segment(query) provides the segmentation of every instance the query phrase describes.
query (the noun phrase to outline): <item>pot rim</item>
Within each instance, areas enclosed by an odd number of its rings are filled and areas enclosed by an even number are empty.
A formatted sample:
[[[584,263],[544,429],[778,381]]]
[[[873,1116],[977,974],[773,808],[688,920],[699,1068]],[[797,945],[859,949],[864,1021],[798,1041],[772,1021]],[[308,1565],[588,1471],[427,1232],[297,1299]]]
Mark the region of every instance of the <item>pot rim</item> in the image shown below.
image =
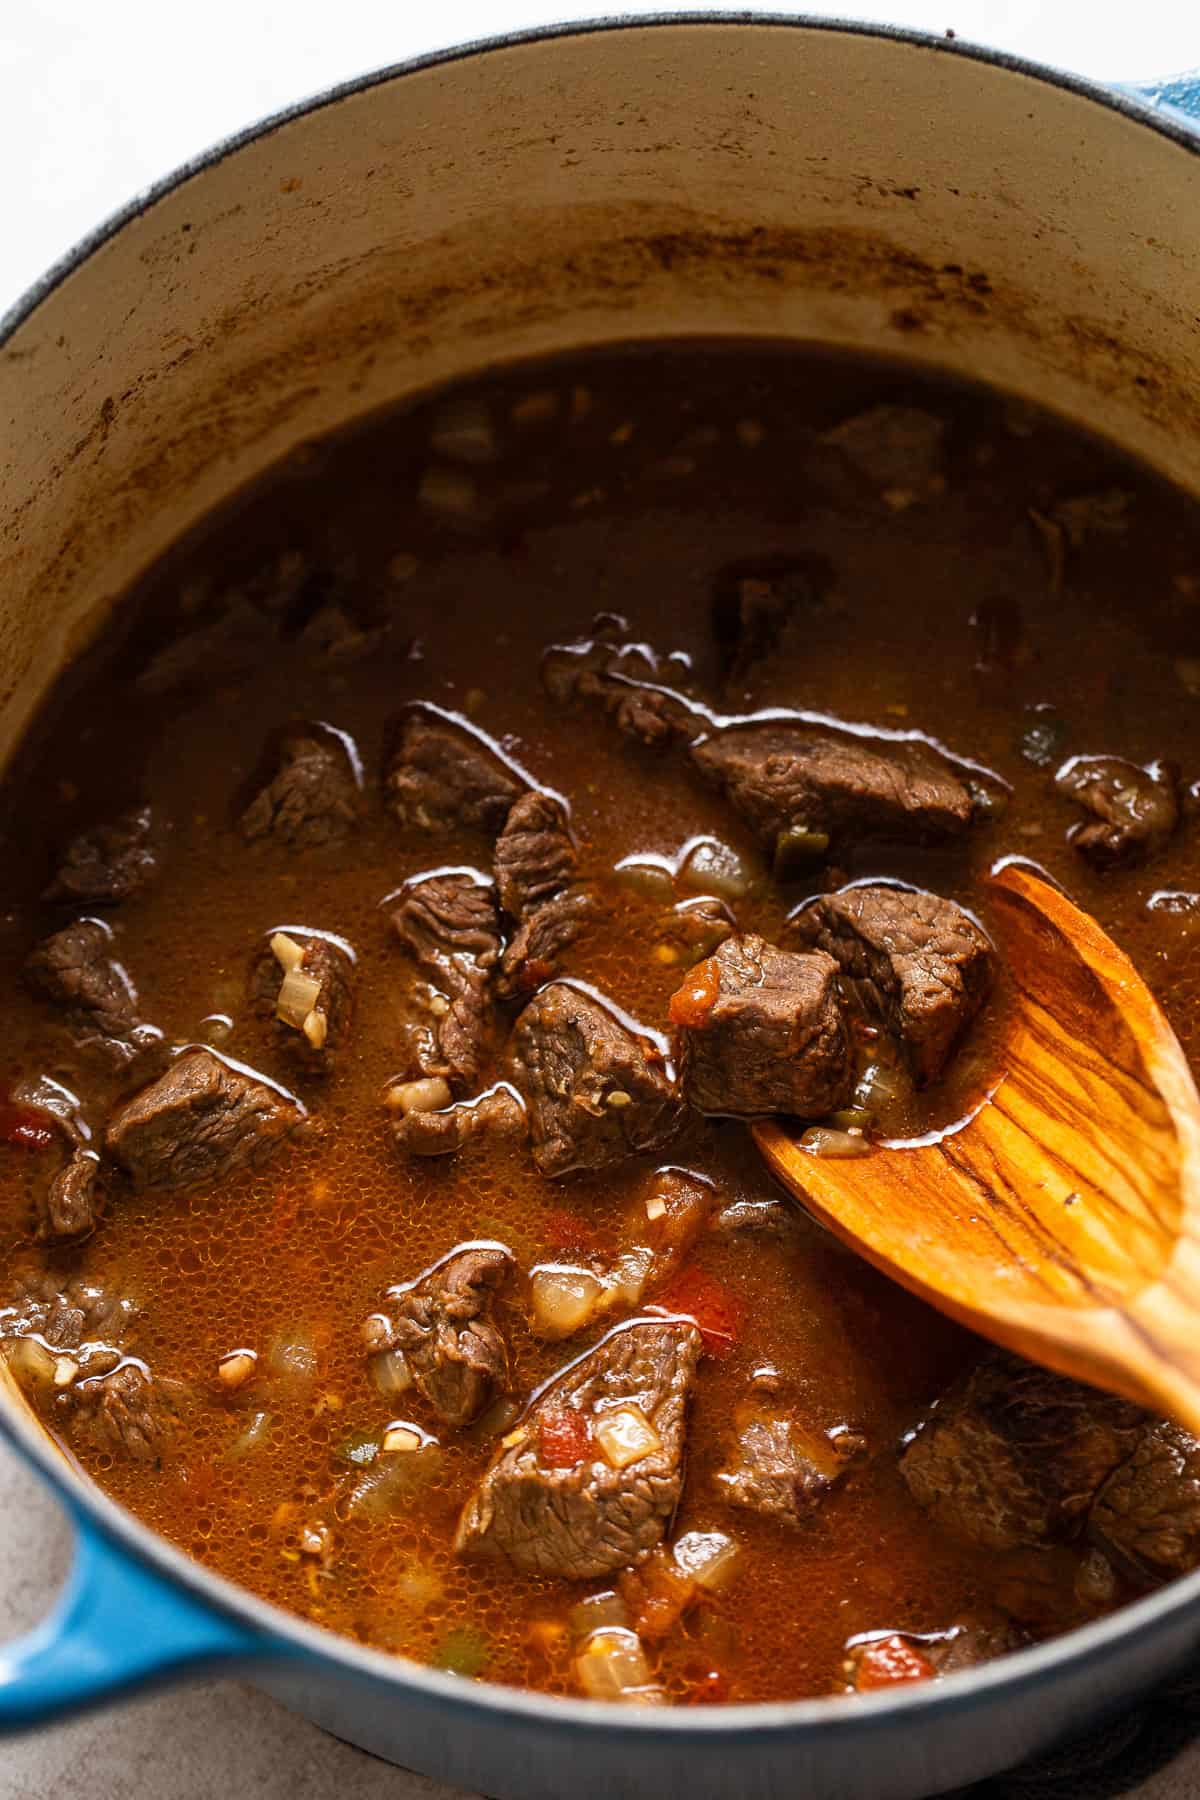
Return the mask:
[[[1118,1645],[1153,1636],[1166,1622],[1194,1611],[1200,1635],[1200,1569],[1086,1626],[933,1684],[857,1697],[851,1709],[837,1695],[778,1702],[706,1704],[683,1708],[619,1708],[483,1681],[472,1681],[369,1648],[305,1621],[192,1559],[118,1503],[57,1448],[47,1432],[0,1388],[0,1429],[75,1515],[82,1511],[128,1554],[204,1604],[253,1627],[263,1640],[262,1656],[281,1661],[294,1652],[385,1682],[412,1688],[465,1718],[477,1713],[508,1715],[608,1738],[734,1741],[849,1732],[859,1739],[903,1716],[935,1728],[941,1719],[1000,1689],[1015,1700],[1036,1690],[1047,1676],[1066,1665],[1100,1664]],[[683,12],[611,15],[502,32],[386,65],[312,94],[213,144],[137,194],[60,258],[0,316],[0,351],[48,298],[111,239],[193,178],[295,121],[386,83],[486,54],[598,33],[701,26],[814,30],[872,39],[981,62],[1067,91],[1158,132],[1192,155],[1200,155],[1200,129],[1134,93],[968,40],[874,22],[755,10]]]

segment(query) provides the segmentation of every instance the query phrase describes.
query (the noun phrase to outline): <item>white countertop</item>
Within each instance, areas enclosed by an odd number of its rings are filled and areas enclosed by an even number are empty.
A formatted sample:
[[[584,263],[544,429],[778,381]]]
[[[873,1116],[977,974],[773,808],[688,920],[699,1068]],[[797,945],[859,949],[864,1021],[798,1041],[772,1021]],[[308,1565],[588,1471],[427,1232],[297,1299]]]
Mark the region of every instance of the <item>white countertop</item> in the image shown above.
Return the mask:
[[[151,0],[0,0],[0,313],[53,259],[133,194],[228,132],[334,82],[423,51],[509,27],[602,14],[605,0],[444,0],[430,9],[398,0],[212,0],[186,11]],[[0,1751],[0,1799],[200,1800],[213,1796],[280,1800],[450,1800],[449,1790],[374,1761],[316,1730],[241,1683],[207,1682],[8,1743]],[[801,2],[795,9],[826,16],[855,15],[944,31],[1052,62],[1101,79],[1150,80],[1200,62],[1200,18],[1178,0],[1147,0],[1127,9],[1069,0],[899,0],[882,6]],[[0,1445],[0,1639],[27,1628],[45,1611],[70,1559],[66,1524],[31,1476]],[[1200,1751],[1138,1791],[1139,1800],[1194,1800],[1200,1789]],[[608,10],[632,14],[660,10],[637,0],[610,0]]]

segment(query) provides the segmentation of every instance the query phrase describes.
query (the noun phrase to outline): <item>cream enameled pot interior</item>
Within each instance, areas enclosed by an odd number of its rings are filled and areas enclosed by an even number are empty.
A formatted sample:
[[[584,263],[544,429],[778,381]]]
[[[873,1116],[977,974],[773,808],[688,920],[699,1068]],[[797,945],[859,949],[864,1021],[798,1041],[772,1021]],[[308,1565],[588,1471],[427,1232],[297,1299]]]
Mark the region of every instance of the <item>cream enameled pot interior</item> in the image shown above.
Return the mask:
[[[1185,484],[1200,486],[1197,161],[1189,148],[1071,89],[922,43],[802,25],[679,22],[521,42],[417,68],[281,124],[161,195],[53,288],[0,351],[0,753],[6,755],[54,673],[136,571],[209,508],[297,443],[413,390],[482,365],[589,342],[687,334],[765,334],[895,350],[1033,395],[1138,450]]]

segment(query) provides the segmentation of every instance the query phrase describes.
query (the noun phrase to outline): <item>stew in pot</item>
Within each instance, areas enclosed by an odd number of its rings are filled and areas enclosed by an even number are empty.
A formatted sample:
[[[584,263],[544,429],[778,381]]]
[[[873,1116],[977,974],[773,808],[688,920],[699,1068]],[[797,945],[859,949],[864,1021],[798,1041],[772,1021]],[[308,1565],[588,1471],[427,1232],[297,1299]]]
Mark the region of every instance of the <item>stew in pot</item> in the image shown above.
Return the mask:
[[[64,1445],[108,1492],[209,1567],[331,1630],[466,1677],[656,1705],[782,1699],[930,1680],[1097,1616],[1200,1562],[1200,1445],[1166,1422],[983,1345],[860,1263],[783,1198],[758,1161],[745,1121],[768,1112],[797,1118],[815,1154],[845,1156],[961,1118],[990,1074],[1006,979],[989,934],[986,872],[1005,855],[1039,864],[1128,949],[1200,1059],[1200,522],[1194,504],[1106,446],[1025,405],[893,365],[767,345],[623,349],[497,373],[303,449],[154,568],[52,695],[5,783],[0,973],[8,1008],[0,1118],[1,1336],[11,1371]]]

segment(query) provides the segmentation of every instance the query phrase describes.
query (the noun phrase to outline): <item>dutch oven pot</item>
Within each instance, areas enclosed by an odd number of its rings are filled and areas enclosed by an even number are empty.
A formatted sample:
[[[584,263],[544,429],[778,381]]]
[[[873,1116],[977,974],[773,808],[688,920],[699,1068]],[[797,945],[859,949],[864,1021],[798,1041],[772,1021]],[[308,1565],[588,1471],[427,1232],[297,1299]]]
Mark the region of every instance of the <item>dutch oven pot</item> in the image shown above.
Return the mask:
[[[1200,492],[1200,135],[1200,83],[1183,80],[1142,96],[1111,91],[943,40],[812,22],[709,15],[590,26],[504,39],[408,65],[338,90],[217,149],[133,205],[55,270],[0,326],[0,755],[7,758],[44,691],[133,577],[208,510],[299,444],[431,384],[515,358],[630,338],[757,336],[888,350],[1005,386],[1111,436],[1185,486]],[[52,1619],[0,1657],[0,1724],[13,1730],[193,1672],[240,1669],[322,1726],[395,1762],[506,1800],[687,1792],[692,1800],[802,1794],[814,1800],[910,1800],[1005,1768],[1133,1698],[1200,1648],[1200,1573],[1068,1637],[926,1688],[860,1699],[670,1710],[615,1709],[478,1684],[371,1652],[285,1615],[189,1561],[90,1485],[46,1436],[5,1376],[0,1426],[67,1504],[79,1531],[75,1571]]]

